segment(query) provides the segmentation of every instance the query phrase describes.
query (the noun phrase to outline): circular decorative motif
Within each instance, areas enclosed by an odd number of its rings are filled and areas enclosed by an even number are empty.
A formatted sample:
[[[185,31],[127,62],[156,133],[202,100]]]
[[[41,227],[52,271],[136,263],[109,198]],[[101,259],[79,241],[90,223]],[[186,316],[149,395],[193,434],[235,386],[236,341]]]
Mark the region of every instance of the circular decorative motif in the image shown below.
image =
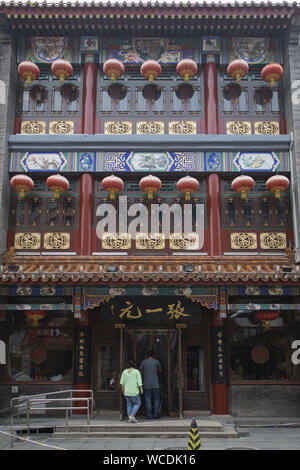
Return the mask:
[[[279,234],[275,233],[272,233],[265,237],[264,241],[267,246],[274,249],[279,247],[282,243],[282,238]]]
[[[269,353],[268,349],[263,346],[259,345],[259,346],[254,347],[251,352],[251,357],[254,362],[258,364],[262,364],[266,363],[269,359],[270,356]]]
[[[39,242],[39,239],[37,235],[33,233],[24,233],[24,234],[17,236],[16,241],[17,246],[20,246],[21,248],[28,249],[32,249],[36,248]]]
[[[40,364],[44,362],[46,360],[47,356],[47,350],[43,347],[39,345],[32,346],[30,354],[31,360],[34,364]]]
[[[262,62],[268,54],[269,44],[269,39],[259,38],[233,38],[233,47],[236,51],[239,57],[244,60],[248,62],[253,64]]]
[[[81,168],[85,170],[89,170],[91,167],[93,163],[93,160],[90,154],[89,153],[85,153],[81,156],[80,160],[80,164]]]

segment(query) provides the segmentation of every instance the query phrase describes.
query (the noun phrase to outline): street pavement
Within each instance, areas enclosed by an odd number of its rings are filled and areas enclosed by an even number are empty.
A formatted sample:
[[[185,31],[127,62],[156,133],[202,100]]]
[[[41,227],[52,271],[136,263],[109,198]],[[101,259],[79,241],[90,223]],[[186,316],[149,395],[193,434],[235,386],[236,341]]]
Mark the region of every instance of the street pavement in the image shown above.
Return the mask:
[[[56,450],[82,451],[86,450],[95,451],[152,451],[163,452],[174,451],[181,452],[187,450],[189,435],[185,438],[160,438],[156,437],[148,438],[120,438],[117,432],[115,438],[105,437],[98,438],[90,437],[71,438],[67,437],[57,437],[53,434],[45,433],[19,434],[17,439],[11,440],[9,423],[0,422],[0,450],[14,451],[41,450],[52,451]],[[291,451],[300,450],[300,419],[287,418],[286,420],[273,418],[266,425],[264,421],[251,424],[244,420],[234,421],[239,438],[207,437],[201,438],[202,451],[238,450]]]

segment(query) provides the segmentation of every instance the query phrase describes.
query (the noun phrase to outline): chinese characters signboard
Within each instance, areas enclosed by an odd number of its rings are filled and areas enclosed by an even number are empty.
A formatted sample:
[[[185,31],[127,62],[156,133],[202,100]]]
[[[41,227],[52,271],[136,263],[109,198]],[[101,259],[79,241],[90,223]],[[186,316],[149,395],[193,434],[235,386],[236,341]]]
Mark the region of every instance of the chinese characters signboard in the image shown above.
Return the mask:
[[[226,346],[227,344],[226,331],[224,327],[215,326],[217,327],[212,327],[211,334],[212,365],[212,383],[224,383],[228,382],[227,352]]]

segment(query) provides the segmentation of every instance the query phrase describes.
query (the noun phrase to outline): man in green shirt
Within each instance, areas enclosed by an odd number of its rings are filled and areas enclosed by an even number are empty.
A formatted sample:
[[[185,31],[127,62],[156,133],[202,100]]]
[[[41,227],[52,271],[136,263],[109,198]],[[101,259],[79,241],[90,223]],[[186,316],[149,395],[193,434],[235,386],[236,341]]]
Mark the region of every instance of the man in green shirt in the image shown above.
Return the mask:
[[[127,411],[129,422],[137,423],[138,422],[135,416],[141,405],[141,400],[139,392],[143,394],[142,380],[140,372],[137,368],[136,370],[134,361],[129,361],[128,368],[123,371],[120,381],[120,384],[127,403]]]

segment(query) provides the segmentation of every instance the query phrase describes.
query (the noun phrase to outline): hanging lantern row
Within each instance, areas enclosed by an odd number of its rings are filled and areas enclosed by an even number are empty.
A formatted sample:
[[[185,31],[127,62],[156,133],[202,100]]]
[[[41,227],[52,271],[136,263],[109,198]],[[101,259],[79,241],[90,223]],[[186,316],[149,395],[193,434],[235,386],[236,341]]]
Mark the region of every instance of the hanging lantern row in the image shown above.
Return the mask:
[[[278,318],[279,318],[279,312],[275,311],[269,311],[271,312],[265,311],[261,311],[263,312],[255,312],[255,314],[256,318],[264,324],[264,328],[265,330],[269,330],[270,328],[270,321],[272,321]]]
[[[151,174],[142,178],[139,183],[140,189],[147,194],[149,200],[153,199],[153,195],[161,189],[162,184],[161,180],[157,177]],[[110,193],[110,199],[114,199],[116,194],[122,191],[124,187],[124,183],[122,179],[113,175],[105,177],[102,181],[102,189]],[[190,195],[198,190],[199,186],[199,182],[195,178],[187,176],[180,179],[177,183],[177,189],[184,194],[186,200],[190,200]]]
[[[21,174],[22,175],[16,175],[11,178],[10,183],[13,189],[18,192],[20,198],[24,198],[26,193],[33,190],[34,186],[34,182],[29,176]],[[49,189],[54,192],[54,198],[59,198],[60,194],[68,190],[69,186],[69,182],[66,178],[59,174],[55,174],[48,177],[46,181],[46,184]]]
[[[272,63],[266,65],[261,72],[261,77],[265,82],[269,83],[271,87],[274,87],[275,83],[280,80],[283,74],[283,69],[281,65],[277,63]],[[227,74],[234,80],[239,81],[248,73],[249,69],[249,65],[245,60],[241,59],[236,59],[229,64],[227,68]]]
[[[30,61],[24,61],[19,64],[18,68],[18,72],[21,77],[25,80],[29,86],[33,81],[38,79],[40,75],[40,70],[37,64]],[[52,63],[51,68],[51,72],[62,82],[67,79],[71,76],[73,72],[73,68],[71,64],[67,61],[62,59],[58,59]]]
[[[280,198],[280,194],[288,189],[289,185],[289,179],[282,175],[275,175],[271,177],[266,181],[266,187],[269,192],[275,193],[275,198]],[[233,180],[231,185],[232,189],[236,192],[241,193],[241,198],[245,199],[247,196],[247,192],[251,191],[254,188],[255,182],[253,178],[249,176],[245,175],[240,175]]]

